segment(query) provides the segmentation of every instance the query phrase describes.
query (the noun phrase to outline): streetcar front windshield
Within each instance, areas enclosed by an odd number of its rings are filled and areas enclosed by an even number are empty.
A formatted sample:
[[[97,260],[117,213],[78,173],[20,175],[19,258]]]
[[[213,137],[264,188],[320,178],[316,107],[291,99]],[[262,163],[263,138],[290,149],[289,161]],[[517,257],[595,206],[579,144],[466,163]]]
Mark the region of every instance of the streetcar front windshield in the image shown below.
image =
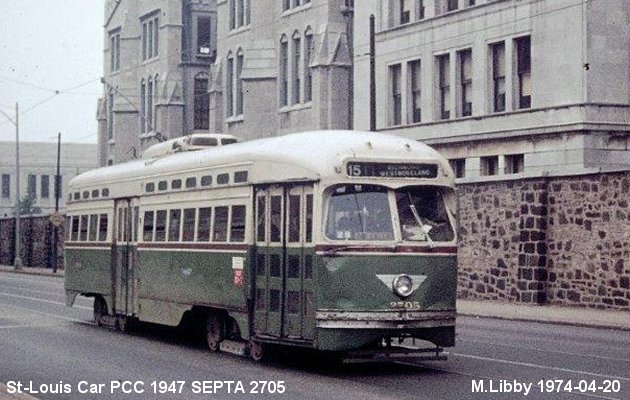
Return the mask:
[[[441,188],[429,186],[408,186],[394,190],[378,185],[345,184],[334,187],[328,201],[325,235],[332,240],[355,241],[389,241],[398,240],[414,242],[446,242],[454,240],[455,234]],[[395,200],[394,208],[390,204],[390,199]],[[392,218],[392,209],[398,218]]]
[[[387,188],[374,185],[340,185],[333,190],[329,203],[328,214],[326,226],[326,237],[335,240],[356,240],[361,241],[394,240],[394,232]]]
[[[442,193],[438,187],[424,186],[410,186],[396,190],[396,199],[401,235],[403,241],[437,241],[441,242],[453,240],[455,236]]]

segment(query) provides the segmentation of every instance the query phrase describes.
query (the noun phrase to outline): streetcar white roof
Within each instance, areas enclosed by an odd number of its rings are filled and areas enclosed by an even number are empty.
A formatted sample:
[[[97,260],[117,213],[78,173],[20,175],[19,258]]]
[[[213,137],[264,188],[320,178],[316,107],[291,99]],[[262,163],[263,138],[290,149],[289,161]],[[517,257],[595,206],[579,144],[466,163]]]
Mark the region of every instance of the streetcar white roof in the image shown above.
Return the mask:
[[[165,175],[182,174],[207,169],[251,164],[249,182],[256,183],[308,180],[337,180],[347,178],[343,165],[350,160],[360,160],[398,162],[433,162],[439,165],[440,172],[436,184],[453,185],[453,174],[447,161],[436,151],[423,143],[392,135],[372,132],[336,131],[330,130],[299,133],[214,147],[192,152],[183,152],[160,158],[134,161],[96,169],[77,176],[70,183],[71,190],[111,185]],[[119,197],[118,193],[112,193],[112,197]]]

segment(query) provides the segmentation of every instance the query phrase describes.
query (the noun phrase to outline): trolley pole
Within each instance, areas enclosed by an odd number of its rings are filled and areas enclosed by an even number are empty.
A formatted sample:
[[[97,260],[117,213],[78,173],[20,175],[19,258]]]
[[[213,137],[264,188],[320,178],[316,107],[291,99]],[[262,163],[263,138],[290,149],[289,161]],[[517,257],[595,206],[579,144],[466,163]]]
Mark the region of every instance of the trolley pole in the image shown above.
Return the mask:
[[[19,106],[16,101],[15,112],[15,124],[16,131],[16,199],[15,212],[16,216],[15,237],[15,253],[14,266],[15,270],[22,270],[21,247],[20,222],[20,174],[19,129]]]
[[[370,67],[370,131],[376,131],[376,86],[375,81],[376,77],[375,68],[375,17],[372,13],[369,18],[369,23]]]

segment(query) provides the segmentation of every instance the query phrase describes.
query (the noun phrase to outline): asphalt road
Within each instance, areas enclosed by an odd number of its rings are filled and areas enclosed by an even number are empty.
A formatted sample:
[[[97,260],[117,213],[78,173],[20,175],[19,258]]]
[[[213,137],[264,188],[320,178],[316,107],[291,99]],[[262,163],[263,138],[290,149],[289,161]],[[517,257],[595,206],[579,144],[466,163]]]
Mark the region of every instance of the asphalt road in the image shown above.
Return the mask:
[[[630,399],[630,332],[464,317],[459,318],[457,347],[448,350],[448,361],[413,364],[352,365],[332,368],[303,355],[282,357],[270,363],[258,364],[248,359],[207,352],[201,344],[179,334],[176,330],[145,326],[130,335],[96,327],[91,321],[91,300],[80,298],[72,310],[64,306],[63,279],[0,272],[0,381],[16,389],[17,381],[38,391],[32,396],[43,399],[211,399],[383,399]],[[118,382],[141,382],[135,388],[145,392],[124,394],[121,389],[133,389]],[[263,388],[257,381],[267,381],[265,393],[253,394],[248,391]],[[194,394],[204,388],[195,382],[209,381],[206,390],[214,393]],[[152,382],[156,382],[155,390],[170,389],[180,393],[155,394]],[[478,385],[481,381],[486,393],[473,393],[473,385]],[[78,393],[80,383],[83,390],[95,390],[101,393]],[[247,394],[235,393],[239,381]],[[212,387],[209,382],[224,382],[222,388]],[[285,393],[269,393],[270,388],[279,390],[282,385]],[[519,388],[521,393],[495,391]],[[63,394],[42,393],[43,389],[49,392],[67,392]],[[111,384],[120,386],[111,393]],[[543,389],[554,391],[541,393],[541,379]],[[526,397],[524,384],[530,388]]]

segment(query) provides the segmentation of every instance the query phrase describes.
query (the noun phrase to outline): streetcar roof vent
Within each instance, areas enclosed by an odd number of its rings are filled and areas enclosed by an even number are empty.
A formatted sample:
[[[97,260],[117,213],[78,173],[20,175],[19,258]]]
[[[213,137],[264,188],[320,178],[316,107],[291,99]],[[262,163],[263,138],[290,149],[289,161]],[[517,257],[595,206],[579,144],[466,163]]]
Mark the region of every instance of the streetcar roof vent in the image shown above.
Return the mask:
[[[236,136],[225,134],[193,134],[168,140],[164,142],[156,144],[146,149],[143,154],[142,159],[151,159],[165,156],[181,152],[201,150],[210,147],[221,146],[236,143],[240,141]]]

